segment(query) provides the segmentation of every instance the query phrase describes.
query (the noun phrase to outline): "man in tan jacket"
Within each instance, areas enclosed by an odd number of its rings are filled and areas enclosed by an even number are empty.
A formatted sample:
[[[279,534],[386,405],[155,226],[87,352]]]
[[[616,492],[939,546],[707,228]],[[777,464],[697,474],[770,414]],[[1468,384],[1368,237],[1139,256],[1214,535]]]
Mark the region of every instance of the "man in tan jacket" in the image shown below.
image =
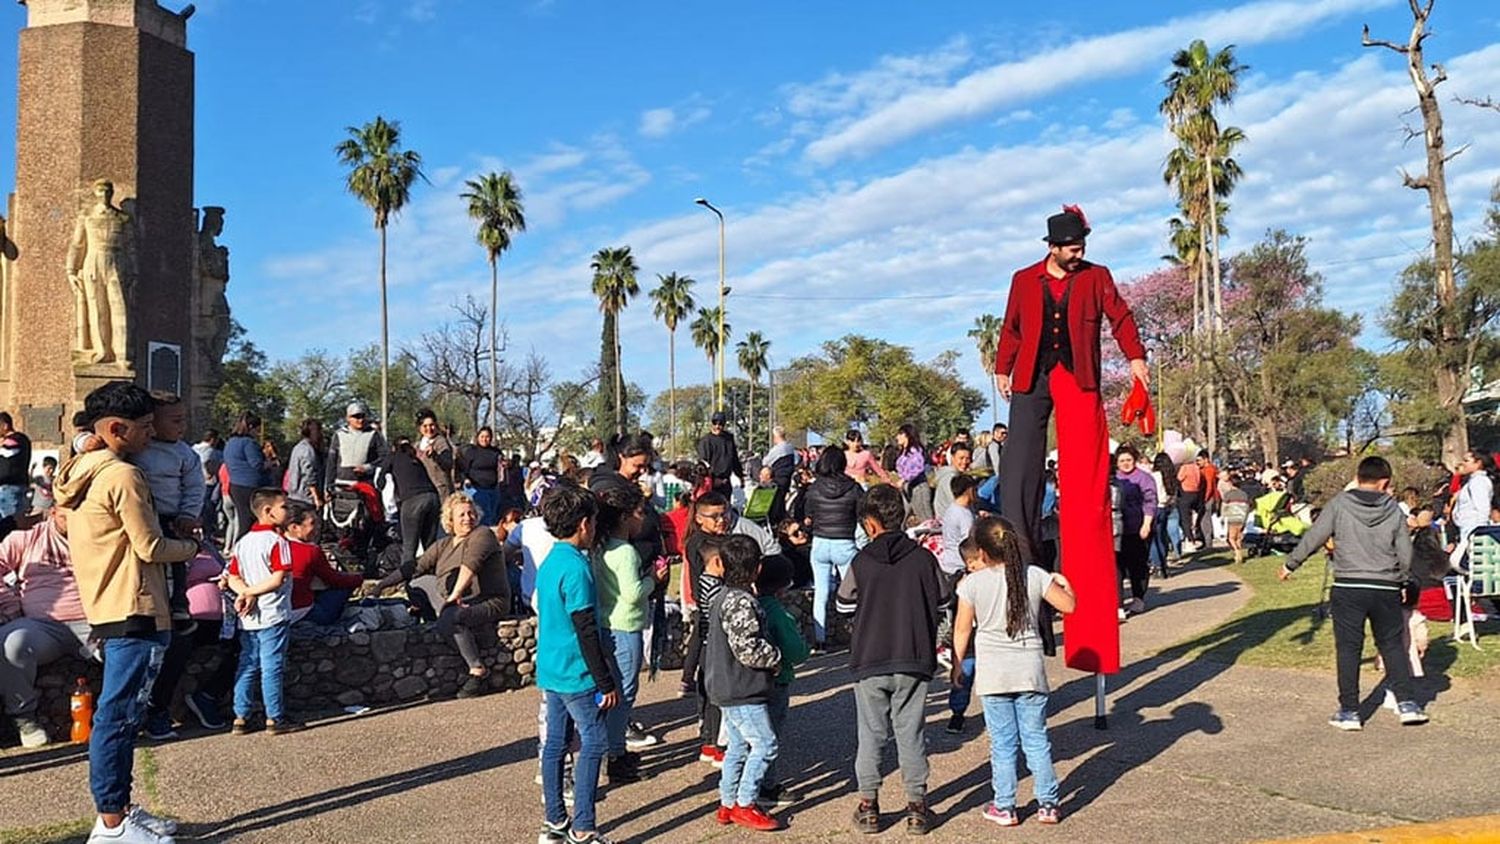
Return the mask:
[[[59,469],[54,486],[57,506],[67,509],[73,568],[93,639],[99,642],[105,665],[89,743],[90,785],[99,815],[88,842],[169,843],[176,824],[152,815],[130,801],[134,742],[145,713],[145,702],[169,641],[171,624],[164,564],[188,560],[197,552],[197,542],[164,538],[161,532],[146,479],[126,458],[145,449],[151,440],[155,404],[149,393],[134,383],[119,381],[100,386],[86,397],[84,411],[106,448],[78,455]]]

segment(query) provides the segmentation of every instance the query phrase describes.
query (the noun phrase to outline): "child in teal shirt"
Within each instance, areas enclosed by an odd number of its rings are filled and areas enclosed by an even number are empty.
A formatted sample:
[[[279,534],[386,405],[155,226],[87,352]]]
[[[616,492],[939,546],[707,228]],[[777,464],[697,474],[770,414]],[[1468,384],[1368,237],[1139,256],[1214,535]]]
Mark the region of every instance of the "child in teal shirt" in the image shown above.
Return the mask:
[[[782,555],[763,557],[756,585],[758,599],[766,616],[766,627],[770,641],[781,651],[782,660],[768,703],[770,719],[779,742],[783,736],[782,728],[789,710],[790,686],[795,677],[795,666],[805,662],[811,652],[798,624],[781,602],[781,594],[791,585],[793,573],[790,562]],[[783,805],[783,788],[777,778],[779,758],[771,761],[762,781],[758,802],[769,808]]]

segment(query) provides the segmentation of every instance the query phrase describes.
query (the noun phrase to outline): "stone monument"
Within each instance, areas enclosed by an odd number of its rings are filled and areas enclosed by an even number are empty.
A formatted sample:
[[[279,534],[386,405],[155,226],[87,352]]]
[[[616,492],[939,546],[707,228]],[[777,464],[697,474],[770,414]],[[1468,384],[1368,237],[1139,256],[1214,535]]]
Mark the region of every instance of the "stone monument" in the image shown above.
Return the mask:
[[[208,312],[227,326],[227,249],[204,250],[193,207],[194,58],[187,48],[187,19],[192,9],[173,13],[153,0],[23,0],[28,22],[20,34],[17,110],[16,183],[0,247],[0,407],[12,410],[35,441],[48,446],[65,442],[70,418],[88,392],[110,379],[129,378],[149,387],[183,394],[193,409],[207,407],[218,388],[219,360],[208,360],[217,331],[202,326]]]

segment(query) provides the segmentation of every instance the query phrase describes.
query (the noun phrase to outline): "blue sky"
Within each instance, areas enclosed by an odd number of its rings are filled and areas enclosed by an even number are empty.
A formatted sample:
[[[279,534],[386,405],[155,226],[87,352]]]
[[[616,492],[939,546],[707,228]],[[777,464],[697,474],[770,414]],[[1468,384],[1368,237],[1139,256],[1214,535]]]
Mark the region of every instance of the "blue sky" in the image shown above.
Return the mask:
[[[720,4],[557,0],[340,0],[324,3],[200,0],[188,37],[197,57],[197,203],[226,205],[233,312],[274,359],[316,348],[339,351],[379,339],[375,236],[368,212],[347,194],[331,149],[347,127],[381,115],[401,121],[408,145],[423,154],[430,179],[390,231],[393,343],[412,343],[466,293],[488,297],[488,271],[458,195],[466,178],[504,166],[517,173],[531,226],[501,262],[501,310],[514,353],[535,347],[561,376],[572,377],[598,353],[598,322],[586,263],[598,247],[631,244],[647,291],[661,272],[697,277],[701,299],[712,298],[718,271],[715,220],[691,201],[705,195],[728,214],[729,318],[737,335],[762,330],[779,364],[850,331],[912,345],[922,357],[962,348],[965,376],[980,388],[985,380],[966,333],[976,313],[1000,311],[1011,270],[1038,258],[1045,217],[1064,202],[1081,203],[1095,227],[1090,253],[1123,280],[1157,266],[1173,201],[1158,172],[1169,144],[1156,110],[1172,51],[1201,36],[1215,48],[1232,42],[1249,71],[1227,120],[1250,137],[1238,157],[1248,176],[1232,199],[1230,251],[1276,226],[1309,236],[1332,303],[1372,317],[1389,294],[1392,277],[1428,244],[1423,197],[1401,187],[1397,168],[1421,169],[1421,144],[1402,146],[1402,112],[1415,102],[1398,55],[1359,47],[1361,22],[1381,37],[1403,40],[1411,22],[1402,0],[1100,3],[1047,7],[995,2],[765,2],[729,15]],[[1500,114],[1453,104],[1452,95],[1500,97],[1500,8],[1488,0],[1440,0],[1428,55],[1449,67],[1444,99],[1450,143],[1473,145],[1450,166],[1450,186],[1461,235],[1477,235],[1490,184],[1500,175]],[[643,294],[623,319],[626,376],[653,392],[666,386],[666,337]],[[685,342],[678,359],[682,382],[706,381],[708,364]],[[0,87],[14,91],[15,39],[0,39]],[[11,189],[13,138],[0,138],[0,188]],[[0,101],[0,123],[13,126],[13,96]],[[23,26],[24,8],[11,6],[10,25]]]

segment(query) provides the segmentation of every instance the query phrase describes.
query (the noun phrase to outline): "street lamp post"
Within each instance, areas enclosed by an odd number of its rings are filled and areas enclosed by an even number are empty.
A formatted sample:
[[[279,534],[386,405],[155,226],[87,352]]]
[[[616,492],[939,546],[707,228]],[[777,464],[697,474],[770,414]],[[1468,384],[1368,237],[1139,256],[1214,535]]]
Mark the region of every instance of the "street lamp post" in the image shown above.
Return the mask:
[[[708,209],[718,217],[719,225],[719,273],[718,338],[716,358],[716,410],[724,410],[724,366],[725,338],[724,333],[725,313],[725,218],[721,211],[704,198],[700,197],[695,199],[695,203]]]

